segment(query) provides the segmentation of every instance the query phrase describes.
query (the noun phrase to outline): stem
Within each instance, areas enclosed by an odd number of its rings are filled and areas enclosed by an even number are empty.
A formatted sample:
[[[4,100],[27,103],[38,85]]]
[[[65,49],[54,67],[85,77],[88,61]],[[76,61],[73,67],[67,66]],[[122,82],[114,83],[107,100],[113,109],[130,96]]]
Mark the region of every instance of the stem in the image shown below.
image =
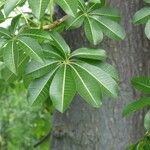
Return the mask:
[[[53,22],[54,9],[54,0],[50,0],[50,21]]]
[[[65,16],[59,19],[48,25],[44,25],[43,28],[43,30],[49,30],[54,28],[62,23],[67,19],[68,19],[68,15],[65,15]]]

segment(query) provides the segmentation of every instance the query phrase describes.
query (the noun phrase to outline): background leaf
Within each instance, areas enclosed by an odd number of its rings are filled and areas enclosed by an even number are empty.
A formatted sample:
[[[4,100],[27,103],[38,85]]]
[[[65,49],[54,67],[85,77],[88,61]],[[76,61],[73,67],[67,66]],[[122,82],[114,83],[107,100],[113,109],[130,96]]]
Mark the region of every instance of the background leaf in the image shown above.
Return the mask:
[[[142,77],[136,77],[131,80],[132,85],[137,89],[141,91],[141,92],[150,93],[150,77],[146,77],[142,76],[144,77],[140,76]]]
[[[150,98],[143,98],[141,99],[136,101],[130,104],[125,107],[122,114],[124,115],[122,116],[126,116],[130,114],[143,108],[146,106],[149,106],[150,104]]]
[[[31,8],[34,15],[39,19],[41,19],[43,17],[47,7],[48,7],[48,5],[50,1],[51,0],[28,0],[30,8]]]

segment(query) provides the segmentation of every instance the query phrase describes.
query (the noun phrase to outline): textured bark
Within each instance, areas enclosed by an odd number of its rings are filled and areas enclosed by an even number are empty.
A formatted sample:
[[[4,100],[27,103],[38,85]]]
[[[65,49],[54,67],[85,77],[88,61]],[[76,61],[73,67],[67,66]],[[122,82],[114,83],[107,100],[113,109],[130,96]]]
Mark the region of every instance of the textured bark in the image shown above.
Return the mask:
[[[122,150],[128,145],[135,141],[144,134],[143,121],[143,112],[141,111],[126,119],[122,117],[122,110],[124,106],[139,96],[132,88],[130,84],[130,80],[133,76],[143,74],[147,74],[148,70],[148,59],[150,55],[149,48],[149,43],[146,39],[143,28],[139,26],[134,26],[131,21],[132,16],[138,9],[142,7],[142,2],[138,0],[111,0],[111,5],[119,8],[122,12],[123,20],[123,24],[126,30],[127,34],[126,40],[120,42],[116,42],[109,39],[105,39],[102,45],[97,46],[102,47],[107,50],[110,59],[109,60],[112,64],[116,66],[120,74],[120,93],[118,98],[116,101],[111,99],[105,99],[101,108],[96,110],[87,104],[77,95],[67,112],[65,114],[55,113],[54,122],[54,127],[52,141],[52,150]],[[84,36],[82,29],[70,32],[65,35],[68,42],[73,49],[89,45]]]

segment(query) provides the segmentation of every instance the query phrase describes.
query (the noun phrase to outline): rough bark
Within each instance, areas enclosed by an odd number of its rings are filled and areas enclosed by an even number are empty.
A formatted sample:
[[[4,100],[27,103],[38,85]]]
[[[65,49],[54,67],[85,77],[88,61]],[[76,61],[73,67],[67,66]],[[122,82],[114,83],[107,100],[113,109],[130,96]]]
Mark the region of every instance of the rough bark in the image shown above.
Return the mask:
[[[116,66],[120,74],[120,92],[119,96],[117,100],[107,99],[104,100],[103,105],[100,109],[95,109],[87,104],[77,95],[67,112],[63,114],[56,112],[54,119],[54,127],[52,141],[52,150],[122,150],[128,145],[135,141],[144,134],[143,121],[143,113],[142,111],[126,119],[122,117],[122,110],[124,106],[139,96],[132,88],[130,84],[130,80],[133,76],[143,74],[147,74],[148,68],[148,59],[150,55],[149,48],[149,43],[146,39],[143,28],[139,26],[134,26],[131,21],[132,16],[138,9],[142,7],[142,1],[136,0],[111,0],[111,5],[119,8],[122,12],[123,20],[123,24],[127,32],[127,36],[125,40],[121,42],[116,42],[106,38],[102,45],[97,46],[102,47],[107,50],[110,59],[109,60],[112,64]],[[65,35],[68,42],[73,49],[84,46],[89,46],[88,42],[85,39],[82,29],[70,32]]]

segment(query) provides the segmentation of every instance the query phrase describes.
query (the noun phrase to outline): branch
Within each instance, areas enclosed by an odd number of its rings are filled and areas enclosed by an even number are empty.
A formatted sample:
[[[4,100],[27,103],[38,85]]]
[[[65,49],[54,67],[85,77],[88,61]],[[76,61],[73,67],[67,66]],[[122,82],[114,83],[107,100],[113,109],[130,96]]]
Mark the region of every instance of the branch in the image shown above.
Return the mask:
[[[50,137],[51,133],[51,131],[49,131],[47,135],[46,135],[39,141],[33,146],[35,148],[42,144],[43,143]]]
[[[61,18],[48,25],[44,25],[43,28],[43,30],[49,30],[54,28],[65,21],[67,18],[68,20],[68,15],[66,15]]]

